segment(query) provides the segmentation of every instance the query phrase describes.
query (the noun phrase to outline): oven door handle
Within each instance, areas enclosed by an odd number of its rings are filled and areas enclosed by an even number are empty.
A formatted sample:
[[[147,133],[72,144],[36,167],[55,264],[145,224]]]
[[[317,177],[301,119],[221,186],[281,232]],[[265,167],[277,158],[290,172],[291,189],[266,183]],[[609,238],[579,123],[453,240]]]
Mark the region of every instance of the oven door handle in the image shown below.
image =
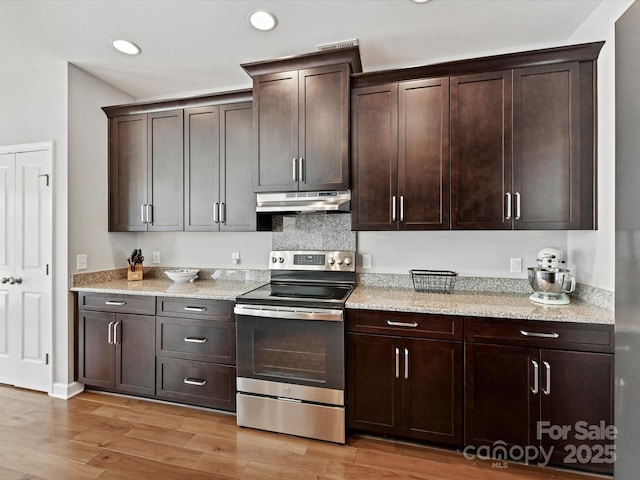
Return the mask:
[[[237,304],[234,308],[234,314],[245,316],[263,317],[283,319],[306,320],[314,320],[343,322],[343,310],[339,309],[310,308],[302,307],[289,307],[281,306],[259,305]]]

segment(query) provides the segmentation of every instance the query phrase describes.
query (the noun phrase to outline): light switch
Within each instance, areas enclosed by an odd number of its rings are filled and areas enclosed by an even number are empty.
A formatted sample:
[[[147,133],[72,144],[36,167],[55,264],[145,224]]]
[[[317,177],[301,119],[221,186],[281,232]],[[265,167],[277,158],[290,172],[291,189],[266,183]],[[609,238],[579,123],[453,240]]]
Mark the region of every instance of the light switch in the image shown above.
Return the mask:
[[[158,264],[161,262],[160,257],[160,252],[158,251],[153,251],[152,256],[152,261],[154,264]]]
[[[522,258],[516,257],[512,257],[511,260],[511,267],[510,269],[511,273],[521,273],[522,271]]]
[[[372,267],[372,255],[370,254],[362,254],[362,268],[365,269],[371,269]]]
[[[238,265],[240,262],[240,252],[232,252],[231,259],[232,257],[232,262],[234,265]]]
[[[78,254],[77,257],[77,270],[84,270],[88,268],[88,255],[86,254]]]

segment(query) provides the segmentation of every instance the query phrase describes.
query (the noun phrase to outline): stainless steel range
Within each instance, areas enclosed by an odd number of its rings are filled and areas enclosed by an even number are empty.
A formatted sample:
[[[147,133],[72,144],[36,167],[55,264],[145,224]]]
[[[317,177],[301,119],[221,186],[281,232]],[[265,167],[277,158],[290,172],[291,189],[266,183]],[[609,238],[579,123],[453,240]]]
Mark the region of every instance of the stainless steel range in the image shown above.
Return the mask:
[[[345,342],[344,311],[345,301],[355,286],[355,253],[342,251],[272,251],[270,257],[271,283],[237,297],[235,310],[237,322],[237,425],[340,443],[345,443]]]

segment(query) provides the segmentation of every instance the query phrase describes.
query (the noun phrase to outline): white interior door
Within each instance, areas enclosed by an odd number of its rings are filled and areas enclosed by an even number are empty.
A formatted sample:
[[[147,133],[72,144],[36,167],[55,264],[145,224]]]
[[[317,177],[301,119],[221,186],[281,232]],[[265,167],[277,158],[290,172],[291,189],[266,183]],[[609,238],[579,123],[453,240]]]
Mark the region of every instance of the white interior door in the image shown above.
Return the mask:
[[[39,144],[16,147],[13,153],[8,146],[0,150],[0,187],[2,191],[0,202],[0,294],[0,382],[26,388],[50,392],[52,383],[50,362],[52,322],[52,292],[51,271],[52,245],[52,144]]]

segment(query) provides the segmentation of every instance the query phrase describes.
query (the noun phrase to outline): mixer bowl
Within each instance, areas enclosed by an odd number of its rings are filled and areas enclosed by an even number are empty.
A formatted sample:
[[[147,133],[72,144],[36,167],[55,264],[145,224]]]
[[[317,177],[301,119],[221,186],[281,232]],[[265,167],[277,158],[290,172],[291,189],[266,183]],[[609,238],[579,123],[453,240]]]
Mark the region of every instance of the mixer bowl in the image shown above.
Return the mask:
[[[534,291],[549,294],[554,294],[558,295],[562,293],[570,293],[574,291],[575,287],[575,278],[570,274],[569,270],[560,268],[552,268],[528,267],[528,279],[530,284]]]

